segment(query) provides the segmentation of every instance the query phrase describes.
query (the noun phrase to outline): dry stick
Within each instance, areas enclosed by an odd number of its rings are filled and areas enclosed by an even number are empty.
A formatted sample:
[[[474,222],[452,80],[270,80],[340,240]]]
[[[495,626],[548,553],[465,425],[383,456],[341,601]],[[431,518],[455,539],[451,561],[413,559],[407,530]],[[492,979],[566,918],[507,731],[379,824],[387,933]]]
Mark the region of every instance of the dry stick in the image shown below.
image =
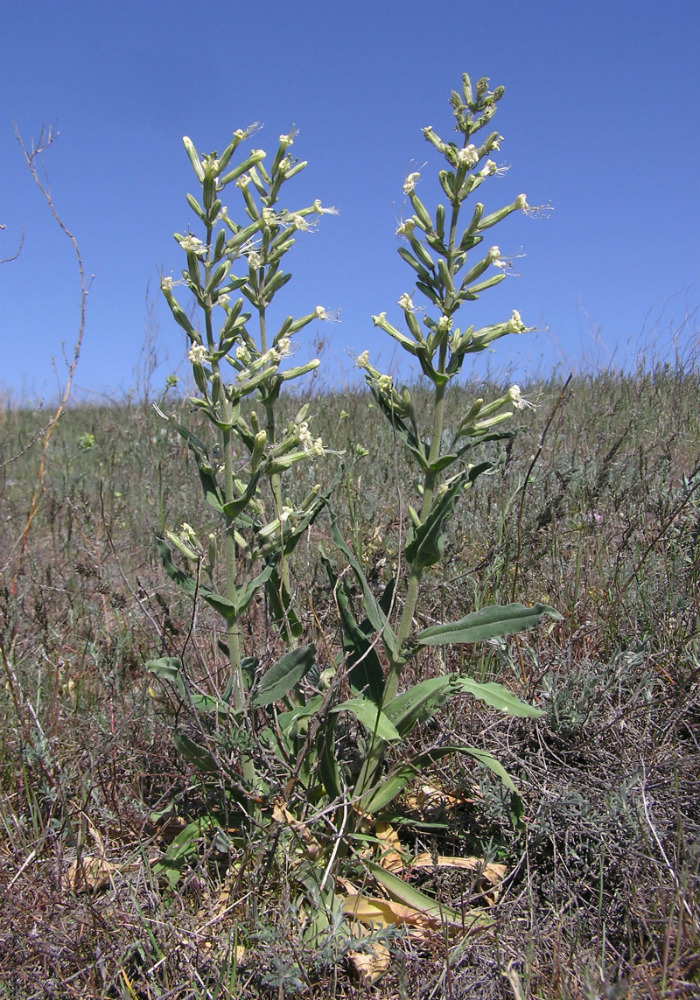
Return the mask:
[[[23,226],[22,230],[19,244],[17,249],[15,253],[11,257],[0,259],[0,264],[9,263],[19,258],[21,254],[23,247],[25,235],[25,231]],[[0,224],[0,230],[4,230],[7,226]]]
[[[80,278],[80,319],[78,332],[63,394],[56,410],[46,429],[42,444],[41,455],[35,488],[32,496],[25,526],[15,547],[19,546],[19,557],[11,589],[12,596],[16,593],[17,586],[22,567],[29,532],[39,507],[40,497],[43,491],[46,458],[51,438],[66,406],[80,353],[85,326],[85,317],[88,288],[81,254],[76,238],[66,227],[56,209],[49,189],[48,180],[41,156],[54,142],[58,134],[50,129],[45,134],[43,129],[37,146],[27,150],[20,136],[17,125],[13,122],[14,134],[22,150],[26,162],[35,183],[43,195],[56,222],[71,242],[75,252]],[[36,163],[37,159],[41,162],[44,175],[43,183],[39,176]]]
[[[517,521],[517,546],[511,596],[511,601],[515,602],[522,547],[522,523],[527,486],[535,466],[542,452],[545,440],[551,425],[564,399],[566,391],[574,374],[570,373],[545,424],[539,440],[537,449],[532,458],[523,483]],[[521,679],[524,684],[526,683],[524,664],[517,634],[515,640],[520,663]]]

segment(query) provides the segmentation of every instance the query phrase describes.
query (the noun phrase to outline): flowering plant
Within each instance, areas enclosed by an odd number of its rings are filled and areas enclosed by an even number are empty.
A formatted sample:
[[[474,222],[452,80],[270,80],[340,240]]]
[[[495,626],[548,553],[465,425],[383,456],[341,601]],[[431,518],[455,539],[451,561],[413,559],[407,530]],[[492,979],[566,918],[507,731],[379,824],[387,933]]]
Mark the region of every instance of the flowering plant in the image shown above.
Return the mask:
[[[244,655],[241,646],[241,619],[258,591],[264,590],[272,624],[290,646],[292,674],[308,670],[314,661],[314,645],[296,646],[302,630],[291,603],[287,559],[327,499],[315,485],[298,506],[283,496],[283,477],[295,465],[324,455],[323,441],[310,432],[306,405],[280,430],[274,411],[282,386],[316,369],[320,361],[287,367],[294,350],[292,338],[313,320],[329,318],[321,305],[299,318],[287,317],[274,334],[268,330],[268,310],[274,297],[292,276],[281,269],[282,260],[294,244],[296,233],[308,231],[319,216],[334,212],[319,203],[291,211],[278,205],[283,186],[307,165],[290,156],[295,133],[284,134],[268,171],[263,150],[255,149],[233,168],[230,164],[239,146],[256,128],[237,131],[223,153],[200,156],[190,138],[182,139],[202,192],[201,201],[188,194],[187,200],[203,230],[203,240],[191,233],[174,235],[187,261],[180,280],[164,276],[160,285],[173,316],[190,341],[188,357],[199,394],[188,401],[208,419],[218,440],[211,450],[196,434],[164,413],[187,444],[195,460],[205,499],[219,518],[222,527],[201,543],[189,524],[157,541],[166,572],[182,589],[208,603],[225,621],[226,641],[221,644],[229,661],[228,681],[219,697],[192,694],[181,657],[166,657],[148,662],[150,671],[171,682],[198,709],[213,709],[231,720],[239,746],[255,744],[250,703],[251,677],[259,673],[260,659]],[[251,752],[241,754],[242,787],[248,795],[262,791]],[[243,198],[245,219],[236,223],[220,198],[231,187]],[[198,328],[176,297],[176,285],[189,292],[202,318],[203,331]],[[181,733],[180,744],[200,761],[207,758]],[[217,563],[223,562],[224,588],[216,587]],[[174,551],[183,557],[190,571],[182,571],[172,559]],[[246,412],[243,404],[250,400],[256,407]]]
[[[299,319],[287,318],[272,337],[267,330],[267,306],[290,277],[279,268],[297,233],[325,211],[319,202],[295,212],[277,207],[280,190],[303,166],[288,155],[294,134],[284,135],[268,172],[263,151],[254,149],[236,168],[228,168],[235,150],[251,130],[237,133],[223,154],[200,157],[189,139],[183,141],[203,193],[201,203],[189,194],[188,201],[204,228],[204,238],[175,234],[188,263],[181,279],[204,317],[202,334],[174,296],[175,281],[164,277],[161,287],[174,317],[190,339],[189,359],[199,394],[189,402],[206,416],[221,441],[218,463],[200,438],[173,420],[195,458],[205,498],[222,521],[226,589],[214,585],[219,537],[213,532],[205,545],[187,523],[158,543],[165,570],[186,592],[207,602],[225,621],[229,679],[223,691],[196,691],[180,657],[167,656],[147,664],[154,674],[172,683],[188,707],[217,720],[213,730],[201,724],[198,739],[179,729],[177,745],[219,789],[218,806],[207,820],[225,842],[233,810],[249,831],[272,819],[284,828],[297,857],[296,878],[306,898],[317,904],[307,932],[313,937],[337,923],[341,905],[335,891],[335,862],[364,847],[373,824],[390,822],[396,798],[424,767],[454,753],[466,754],[493,771],[512,793],[514,820],[521,820],[521,804],[513,781],[493,755],[478,747],[442,745],[408,757],[389,754],[451,697],[468,694],[514,716],[535,717],[542,714],[498,683],[481,683],[452,670],[398,691],[405,666],[427,647],[476,642],[531,628],[556,611],[546,605],[487,607],[454,621],[414,631],[423,576],[442,559],[449,519],[461,496],[492,466],[486,461],[471,461],[480,445],[510,436],[501,426],[515,410],[530,406],[516,384],[491,403],[477,398],[453,428],[446,445],[445,394],[467,355],[482,351],[496,339],[527,330],[516,310],[505,321],[476,330],[454,325],[458,309],[504,279],[507,262],[495,245],[474,265],[470,256],[484,240],[483,233],[516,211],[531,211],[523,194],[507,207],[487,214],[479,201],[464,231],[458,227],[464,202],[487,180],[503,172],[490,157],[503,138],[494,131],[479,147],[471,141],[493,116],[504,89],[489,91],[485,79],[473,86],[465,74],[461,94],[453,93],[452,104],[461,145],[444,142],[429,126],[423,135],[448,163],[437,175],[448,200],[431,215],[415,191],[421,176],[413,171],[403,185],[413,213],[399,225],[400,254],[414,272],[416,292],[429,302],[420,322],[413,292],[400,296],[406,334],[380,314],[373,321],[415,359],[433,387],[429,427],[421,427],[410,391],[373,366],[367,351],[357,359],[371,393],[420,473],[397,575],[378,597],[331,516],[331,535],[345,571],[337,574],[330,556],[321,550],[335,600],[343,646],[322,673],[316,663],[316,646],[306,642],[291,594],[287,561],[303,533],[330,501],[335,483],[324,493],[317,484],[297,507],[283,495],[283,477],[296,464],[323,456],[324,443],[310,431],[306,406],[278,432],[275,409],[283,384],[315,369],[318,360],[286,369],[294,335],[315,318],[329,318],[321,306]],[[265,592],[270,626],[288,649],[270,666],[260,655],[243,655],[242,617],[257,592]],[[435,904],[403,883],[383,865],[370,862],[364,853],[361,864],[398,900],[434,914]],[[244,200],[245,222],[233,222],[219,195],[233,183]],[[192,567],[188,573],[174,565],[173,549]],[[346,585],[350,574],[358,585],[359,601]],[[336,748],[351,733],[344,755]],[[234,277],[234,265],[243,263],[243,275]],[[176,853],[188,842],[181,836]]]

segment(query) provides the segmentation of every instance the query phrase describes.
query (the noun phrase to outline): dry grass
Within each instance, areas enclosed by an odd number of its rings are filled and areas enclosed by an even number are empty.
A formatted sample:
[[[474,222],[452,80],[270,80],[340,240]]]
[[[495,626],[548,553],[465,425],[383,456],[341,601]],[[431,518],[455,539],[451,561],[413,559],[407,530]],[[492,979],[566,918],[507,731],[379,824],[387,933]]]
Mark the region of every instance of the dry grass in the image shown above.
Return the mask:
[[[4,410],[0,482],[3,497],[0,726],[0,996],[81,998],[338,997],[560,1000],[688,998],[700,995],[699,879],[700,561],[700,374],[690,366],[574,380],[547,436],[519,514],[524,475],[561,385],[530,386],[527,395],[541,404],[491,480],[483,480],[455,516],[445,566],[432,581],[420,624],[510,598],[516,557],[518,600],[548,600],[566,616],[563,624],[523,639],[473,649],[455,662],[479,679],[498,678],[547,710],[540,722],[506,719],[466,700],[446,709],[416,737],[424,747],[455,738],[494,751],[518,781],[527,806],[527,832],[514,835],[500,786],[462,762],[446,764],[431,776],[441,788],[471,800],[446,817],[445,829],[405,833],[406,845],[438,854],[478,854],[509,867],[491,931],[455,942],[444,935],[389,935],[391,971],[374,987],[361,986],[348,972],[349,931],[344,924],[312,948],[305,941],[283,854],[268,830],[229,851],[203,834],[199,851],[184,858],[181,879],[173,888],[154,866],[184,823],[204,814],[207,793],[171,744],[174,705],[165,690],[149,691],[144,660],[180,650],[193,625],[192,609],[163,576],[152,535],[183,520],[206,527],[208,515],[192,485],[197,478],[186,453],[145,408],[76,409],[64,414],[47,454],[43,493],[13,593],[16,549],[36,479],[41,414]],[[392,442],[364,394],[313,399],[317,428],[329,445],[348,449],[337,505],[344,533],[362,554],[366,573],[379,584],[390,576],[400,528]],[[314,602],[303,608],[309,637],[337,646],[327,588],[314,553],[327,528],[320,523],[299,555],[295,582]],[[479,893],[472,877],[437,870],[421,875],[421,886],[457,909]],[[216,669],[216,649],[204,615],[194,631],[202,668]],[[255,606],[249,622],[249,643],[264,642],[264,608]],[[438,667],[429,654],[414,669],[427,675]],[[370,451],[364,459],[352,451],[356,442]]]

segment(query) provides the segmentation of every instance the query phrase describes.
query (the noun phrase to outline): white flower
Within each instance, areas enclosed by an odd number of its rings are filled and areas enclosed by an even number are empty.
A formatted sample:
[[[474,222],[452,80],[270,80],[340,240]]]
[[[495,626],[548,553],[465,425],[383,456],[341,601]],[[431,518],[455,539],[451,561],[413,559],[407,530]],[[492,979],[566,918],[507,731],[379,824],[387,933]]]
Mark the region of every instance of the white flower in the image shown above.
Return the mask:
[[[504,165],[499,167],[493,160],[489,159],[479,173],[481,177],[494,176],[503,176],[508,172],[509,167]]]
[[[415,223],[414,219],[410,218],[400,223],[396,231],[396,235],[410,238],[413,234]]]
[[[449,332],[452,326],[452,321],[449,317],[442,315],[439,319],[437,324],[439,333],[442,334]]]
[[[239,345],[236,350],[236,357],[242,364],[246,365],[250,363],[251,359],[251,355],[248,347],[244,345]]]
[[[469,145],[461,149],[457,152],[457,159],[459,164],[468,166],[468,168],[473,166],[478,162],[479,158],[478,149],[472,144]]]
[[[516,198],[515,207],[531,218],[548,218],[552,210],[551,204],[540,206],[532,206],[527,203],[526,195],[522,194]]]
[[[218,296],[217,301],[221,307],[226,308],[229,304],[230,300],[230,296],[226,293],[223,293]]]
[[[525,332],[527,328],[525,326],[518,311],[513,309],[511,320],[506,323],[506,333],[520,333]]]
[[[290,217],[290,224],[294,226],[298,230],[303,232],[311,230],[311,225],[305,217],[299,214],[295,214]]]
[[[188,352],[188,358],[191,363],[202,365],[206,363],[209,359],[208,353],[205,347],[201,344],[194,344]]]
[[[281,524],[285,523],[294,512],[293,508],[289,506],[283,505],[280,513],[279,520]]]
[[[366,366],[369,362],[369,351],[365,349],[358,357],[356,361],[356,366],[362,368]]]
[[[507,394],[509,399],[518,410],[531,409],[536,409],[535,403],[534,404],[523,397],[521,393],[520,387],[516,384],[509,389]]]
[[[339,311],[337,310],[333,311],[329,311],[320,305],[315,308],[314,312],[317,319],[329,322],[340,322]]]
[[[302,421],[298,426],[297,431],[300,445],[308,454],[313,448],[313,439],[307,423],[306,421]]]
[[[514,275],[517,276],[513,269],[514,267],[513,261],[526,256],[522,253],[506,256],[501,255],[498,247],[492,247],[489,252],[489,257],[493,265],[504,272],[507,270]]]
[[[260,268],[263,264],[263,260],[261,254],[254,250],[253,250],[248,253],[248,262],[249,266],[252,270],[256,270]]]
[[[291,338],[281,337],[277,343],[276,347],[277,353],[280,359],[289,356],[291,353]]]
[[[182,249],[188,253],[193,253],[198,256],[202,256],[206,254],[206,248],[200,239],[190,234],[187,235],[187,236],[180,238],[179,242]]]
[[[263,225],[267,227],[271,227],[276,224],[276,217],[275,213],[272,209],[268,207],[264,207],[261,212],[261,218]]]
[[[279,135],[279,144],[285,148],[292,145],[296,133],[293,129],[289,134],[285,135]]]
[[[398,305],[405,311],[414,312],[414,306],[411,298],[408,293],[403,293],[398,301]]]
[[[165,292],[171,291],[173,286],[173,282],[172,277],[166,276],[161,279],[161,289]]]
[[[320,199],[316,199],[313,204],[313,208],[316,213],[321,214],[329,214],[338,215],[338,210],[334,207],[324,208],[321,203]]]
[[[416,183],[420,177],[420,172],[411,172],[407,177],[403,185],[403,191],[406,195],[410,195],[414,190]]]

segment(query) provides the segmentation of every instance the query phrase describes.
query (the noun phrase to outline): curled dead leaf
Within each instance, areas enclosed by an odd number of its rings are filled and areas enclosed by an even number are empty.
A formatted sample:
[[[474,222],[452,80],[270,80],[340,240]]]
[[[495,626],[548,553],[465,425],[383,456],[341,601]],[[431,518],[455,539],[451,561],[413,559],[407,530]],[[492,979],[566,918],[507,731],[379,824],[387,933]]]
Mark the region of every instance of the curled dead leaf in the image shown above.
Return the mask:
[[[353,919],[361,921],[374,929],[384,929],[393,925],[408,924],[415,927],[430,928],[440,927],[441,921],[438,917],[421,909],[378,897],[368,897],[360,893],[348,897],[343,901],[342,908],[344,913]]]
[[[398,835],[390,823],[383,822],[377,822],[375,831],[379,842],[379,854],[378,861],[381,866],[390,871],[396,872],[402,870],[406,863]]]
[[[376,983],[388,970],[390,962],[390,953],[386,946],[379,942],[368,942],[365,951],[352,951],[347,953],[346,957],[352,972],[363,986],[370,986]]]
[[[422,785],[416,792],[405,797],[404,804],[406,809],[424,820],[433,820],[455,812],[457,808],[473,803],[475,799],[454,795],[444,791],[435,785],[428,783]]]
[[[70,887],[76,892],[85,892],[98,891],[108,887],[112,882],[114,874],[120,870],[103,857],[84,854],[71,864],[67,873]]]
[[[505,865],[497,863],[486,863],[483,858],[471,857],[466,858],[449,856],[433,856],[427,853],[422,853],[411,860],[409,868],[450,868],[467,870],[479,873],[479,884],[483,892],[484,898],[491,904],[496,902],[499,894],[498,887],[503,880],[507,869]]]

